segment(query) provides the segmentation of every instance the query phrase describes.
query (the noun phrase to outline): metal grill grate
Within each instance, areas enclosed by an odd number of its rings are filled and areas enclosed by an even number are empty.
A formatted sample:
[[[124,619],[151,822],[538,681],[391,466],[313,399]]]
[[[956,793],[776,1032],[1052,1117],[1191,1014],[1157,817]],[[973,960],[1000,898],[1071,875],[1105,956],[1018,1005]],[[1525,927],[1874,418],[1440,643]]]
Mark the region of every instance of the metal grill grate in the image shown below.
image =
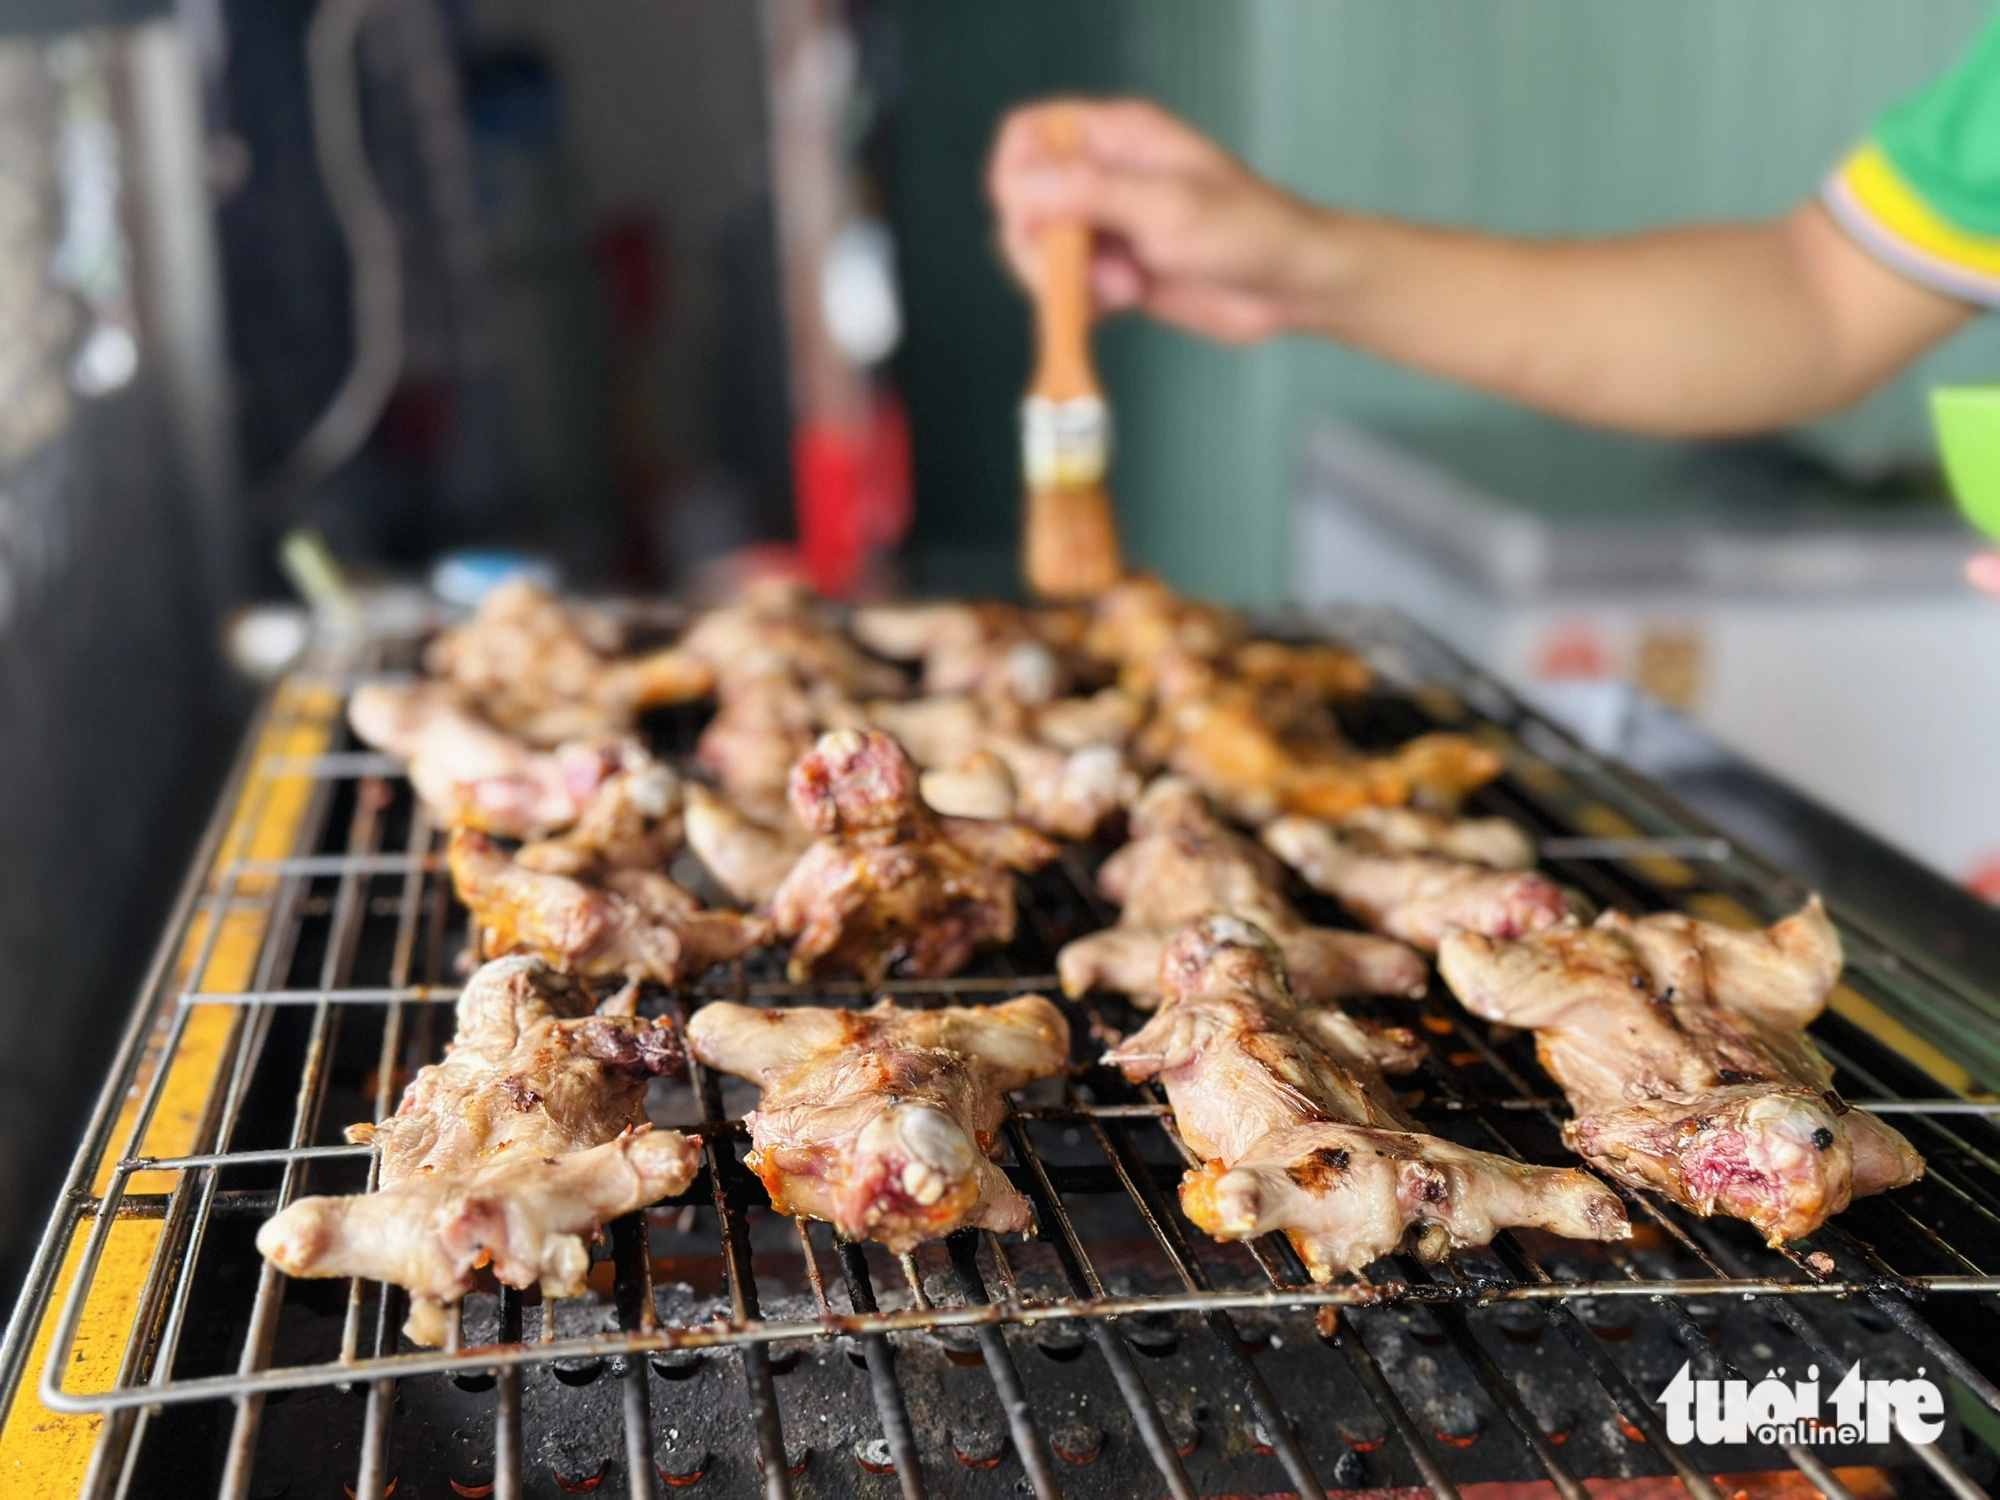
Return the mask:
[[[342,1126],[392,1111],[407,1073],[438,1054],[462,931],[432,828],[391,761],[347,748],[341,709],[355,680],[409,659],[407,640],[294,676],[272,698],[185,891],[0,1355],[0,1389],[35,1381],[53,1411],[102,1414],[84,1490],[91,1495],[174,1493],[310,1493],[339,1464],[347,1493],[372,1499],[442,1474],[460,1495],[704,1486],[698,1493],[830,1494],[1239,1492],[1421,1486],[1445,1500],[1476,1479],[1535,1480],[1582,1500],[1584,1479],[1675,1476],[1700,1500],[1724,1494],[1646,1399],[1685,1358],[1701,1373],[1762,1375],[1750,1361],[1813,1360],[1830,1385],[1850,1363],[1947,1371],[1968,1400],[2000,1413],[2000,1393],[1969,1354],[2000,1341],[1989,1297],[2000,1290],[2000,1106],[1957,1096],[1869,1033],[1928,1013],[1994,1031],[1990,1002],[1958,978],[1836,911],[1850,955],[1848,985],[1814,1033],[1849,1097],[1895,1115],[1931,1163],[1921,1186],[1860,1204],[1807,1242],[1770,1253],[1749,1231],[1628,1192],[1634,1241],[1583,1247],[1521,1233],[1431,1267],[1401,1257],[1354,1281],[1316,1288],[1281,1237],[1226,1247],[1185,1226],[1173,1198],[1183,1158],[1160,1095],[1096,1067],[1019,1099],[1004,1133],[1006,1169],[1035,1206],[1040,1237],[1013,1245],[972,1231],[898,1259],[773,1214],[742,1158],[746,1089],[700,1067],[655,1091],[655,1118],[702,1132],[707,1170],[684,1198],[613,1224],[593,1296],[552,1307],[513,1291],[469,1298],[443,1351],[401,1349],[402,1294],[370,1283],[288,1283],[255,1257],[255,1225],[298,1194],[372,1186],[370,1151],[339,1143]],[[1804,892],[1584,751],[1397,620],[1351,614],[1331,623],[1399,685],[1348,715],[1357,739],[1383,744],[1441,724],[1473,730],[1507,750],[1511,773],[1480,800],[1543,836],[1546,867],[1602,904],[1769,919]],[[1415,1112],[1436,1133],[1524,1159],[1565,1162],[1527,1040],[1470,1020],[1437,990],[1418,1004],[1383,1004],[1430,1042]],[[919,1003],[1046,990],[1059,944],[1110,919],[1091,883],[1092,851],[1075,849],[1033,881],[1017,943],[965,978],[867,987]],[[1730,1455],[1749,1468],[1794,1467],[1827,1496],[1850,1496],[1854,1472],[1903,1474],[1962,1497],[1981,1494],[1957,1441],[1876,1451],[1858,1472],[1800,1444]],[[790,986],[753,964],[649,1001],[681,1018],[708,996],[852,1004],[860,985]],[[1134,1013],[1104,1002],[1076,1028],[1079,1064]],[[677,718],[660,736],[684,748],[694,721]],[[1947,1340],[1926,1309],[1942,1305],[1957,1333]]]

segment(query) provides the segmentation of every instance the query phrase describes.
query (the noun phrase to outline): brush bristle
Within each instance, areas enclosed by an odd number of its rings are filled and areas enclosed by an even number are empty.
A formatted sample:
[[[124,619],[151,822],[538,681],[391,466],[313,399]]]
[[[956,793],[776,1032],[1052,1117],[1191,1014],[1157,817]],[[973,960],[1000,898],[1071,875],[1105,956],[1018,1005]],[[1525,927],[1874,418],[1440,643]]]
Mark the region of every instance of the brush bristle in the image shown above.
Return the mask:
[[[1111,496],[1101,483],[1076,486],[1040,486],[1029,489],[1023,565],[1029,585],[1036,594],[1047,599],[1072,601],[1090,599],[1110,588],[1123,573]]]

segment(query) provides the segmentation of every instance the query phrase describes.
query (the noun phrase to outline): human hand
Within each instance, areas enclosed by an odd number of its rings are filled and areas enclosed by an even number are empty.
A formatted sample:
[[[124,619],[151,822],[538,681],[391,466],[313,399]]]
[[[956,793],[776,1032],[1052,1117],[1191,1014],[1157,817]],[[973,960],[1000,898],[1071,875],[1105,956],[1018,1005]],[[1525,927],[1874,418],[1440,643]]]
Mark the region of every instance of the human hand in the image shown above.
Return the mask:
[[[1037,271],[1037,231],[1052,220],[1081,219],[1095,230],[1090,280],[1099,311],[1137,310],[1211,338],[1243,344],[1305,325],[1337,271],[1328,215],[1262,179],[1210,140],[1149,102],[1060,100],[1018,107],[1001,124],[989,162],[986,186],[998,218],[1000,245],[1016,277],[1032,285]],[[1073,153],[1051,153],[1047,140],[1056,111],[1070,111],[1078,146]]]
[[[1990,594],[2000,595],[2000,552],[1984,552],[1969,558],[1965,570],[1967,580],[1976,587]]]

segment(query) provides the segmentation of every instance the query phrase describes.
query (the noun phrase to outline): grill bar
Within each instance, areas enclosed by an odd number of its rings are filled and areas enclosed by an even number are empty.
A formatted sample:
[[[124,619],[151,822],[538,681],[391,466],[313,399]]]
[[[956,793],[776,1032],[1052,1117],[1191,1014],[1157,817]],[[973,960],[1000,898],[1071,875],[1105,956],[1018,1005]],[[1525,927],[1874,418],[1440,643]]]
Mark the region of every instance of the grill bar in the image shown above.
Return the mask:
[[[1087,1325],[1135,1422],[1148,1453],[1176,1500],[1194,1500],[1194,1491],[1156,1405],[1134,1363],[1129,1345],[1114,1323],[1099,1319]],[[1034,1152],[1017,1118],[1008,1120],[1004,1127],[1011,1149],[1030,1168],[1030,1195],[1040,1225],[1054,1224],[1056,1233],[1048,1236],[1074,1296],[1094,1298],[1104,1296],[1103,1284],[1073,1223],[1061,1209],[1059,1197],[1040,1155]]]
[[[997,1324],[982,1324],[975,1329],[985,1368],[1000,1401],[1016,1455],[1020,1459],[1039,1500],[1059,1500],[1061,1491],[1056,1479],[1049,1447],[1035,1420],[1019,1376]],[[974,1257],[972,1236],[962,1230],[949,1239],[947,1247],[958,1290],[969,1306],[988,1306],[989,1298]],[[911,1279],[912,1296],[923,1297],[923,1288],[914,1275]]]
[[[181,1176],[169,1196],[166,1229],[149,1274],[145,1297],[155,1299],[164,1287],[174,1259],[168,1246],[183,1245],[190,1268],[204,1241],[220,1181],[217,1171],[203,1172],[189,1223],[185,1175]],[[235,1042],[229,1084],[212,1138],[226,1146],[240,1119],[243,1091],[263,1042],[268,1018],[252,1017],[247,1027],[239,1017],[232,1026]],[[168,1382],[180,1342],[193,1280],[188,1268],[175,1281],[166,1321],[154,1358],[153,1384]],[[267,943],[264,973],[273,973],[287,960],[295,933],[291,922],[276,915],[294,910],[302,890],[295,882],[283,882],[275,896],[273,918],[264,927],[267,939],[275,932],[277,941]],[[126,1440],[126,1465],[118,1480],[117,1494],[126,1495],[151,1411],[141,1408],[133,1416],[133,1428]],[[212,916],[203,951],[194,971],[198,977],[206,974],[222,932],[222,921]],[[141,1142],[161,1097],[156,1091],[151,1093],[129,1140]],[[164,1089],[172,1048],[166,1051],[154,1079],[155,1089]],[[127,1361],[138,1361],[142,1352],[141,1341],[134,1339]],[[109,1443],[100,1446],[99,1455],[118,1451]],[[240,879],[234,871],[225,877],[232,888]],[[84,1493],[95,1494],[98,1488],[87,1481]],[[185,1011],[176,1017],[176,1026],[185,1025]],[[325,798],[316,788],[316,798],[323,806]]]
[[[1092,1128],[1125,1189],[1190,1292],[1207,1292],[1211,1285],[1171,1210],[1160,1200],[1157,1184],[1140,1160],[1122,1123],[1093,1124]],[[1303,1500],[1324,1500],[1324,1490],[1297,1445],[1291,1426],[1248,1353],[1233,1321],[1224,1310],[1210,1309],[1205,1318],[1235,1368],[1269,1447],[1276,1453]],[[1453,1495],[1440,1492],[1437,1500],[1453,1500]]]
[[[732,1317],[739,1326],[758,1319],[759,1309],[747,1231],[737,1195],[729,1189],[729,1175],[738,1165],[731,1146],[725,1144],[726,1131],[710,1128],[710,1122],[722,1123],[724,1115],[719,1078],[691,1056],[687,1065],[704,1110],[704,1147],[713,1193],[713,1204],[721,1230]],[[765,1341],[743,1342],[739,1348],[757,1440],[765,1500],[791,1500],[789,1465]],[[685,1006],[680,1020],[687,1021]]]
[[[1715,1486],[1698,1468],[1682,1446],[1673,1441],[1651,1407],[1597,1339],[1576,1316],[1567,1301],[1541,1307],[1544,1316],[1591,1368],[1619,1421],[1634,1423],[1654,1450],[1661,1455],[1697,1500],[1721,1500]],[[1557,1285],[1550,1271],[1522,1247],[1518,1236],[1509,1231],[1495,1238],[1494,1251],[1509,1268],[1540,1286]],[[1481,1127],[1497,1151],[1516,1160],[1525,1159],[1514,1142],[1481,1115]],[[1474,1041],[1495,1067],[1511,1073],[1505,1062],[1455,1016],[1443,1016],[1457,1031]],[[1692,1336],[1708,1347],[1707,1337],[1682,1310],[1678,1324],[1684,1343]],[[1440,1086],[1457,1092],[1455,1083],[1431,1069]],[[1654,1305],[1679,1308],[1675,1300],[1656,1295]],[[1636,1279],[1628,1259],[1615,1262],[1631,1279]],[[1432,996],[1427,1007],[1434,1016],[1443,1010]]]
[[[1453,1347],[1472,1369],[1478,1381],[1539,1464],[1563,1500],[1588,1500],[1588,1490],[1557,1454],[1555,1448],[1514,1389],[1474,1335],[1462,1309],[1449,1307],[1436,1310],[1433,1314]]]
[[[1735,847],[1726,839],[1706,836],[1669,837],[1605,837],[1545,838],[1538,843],[1538,853],[1543,860],[1587,860],[1628,861],[1644,858],[1669,858],[1723,863],[1735,858]]]
[[[614,1291],[620,1327],[644,1332],[655,1324],[648,1225],[645,1213],[623,1216],[612,1225],[613,1252],[616,1269]],[[654,1463],[647,1364],[643,1357],[627,1357],[620,1371],[620,1401],[628,1491],[631,1500],[651,1500]]]
[[[521,1404],[520,1371],[517,1365],[506,1365],[499,1369],[496,1384],[494,1484],[494,1500],[520,1500],[522,1489],[521,1452]],[[500,1317],[499,1337],[503,1345],[519,1346],[523,1335],[521,1293],[504,1286],[499,1293]]]
[[[1377,1410],[1384,1418],[1418,1468],[1425,1486],[1437,1500],[1456,1500],[1458,1492],[1400,1399],[1387,1381],[1373,1355],[1352,1328],[1342,1328],[1335,1336],[1335,1346]]]
[[[894,1372],[894,1352],[884,1334],[874,1333],[861,1337],[873,1398],[904,1500],[925,1500],[927,1493],[923,1472],[901,1386]],[[852,1309],[857,1314],[874,1314],[878,1309],[865,1258],[859,1246],[850,1242],[839,1245],[843,1276]]]
[[[765,1319],[735,1324],[555,1338],[516,1348],[509,1341],[458,1352],[401,1353],[329,1366],[278,1367],[241,1375],[186,1378],[161,1386],[80,1394],[46,1391],[51,1411],[97,1412],[301,1389],[357,1380],[521,1367],[570,1360],[606,1359],[684,1349],[749,1348],[783,1341],[929,1330],[1092,1320],[1155,1313],[1291,1312],[1331,1306],[1366,1309],[1387,1303],[1415,1307],[1500,1303],[1559,1304],[1577,1298],[1626,1298],[1646,1302],[1664,1295],[1842,1299],[1867,1296],[1880,1286],[1869,1280],[1837,1279],[1807,1288],[1772,1279],[1719,1276],[1661,1281],[1582,1281],[1473,1288],[1399,1283],[1371,1288],[1341,1284],[1121,1296],[1053,1303],[918,1308],[806,1321]],[[2000,1295],[1996,1277],[1936,1277],[1915,1278],[1910,1284],[1936,1293]]]
[[[106,1211],[94,1225],[55,1327],[51,1368],[67,1362],[83,1311],[83,1295],[104,1253],[114,1212]],[[151,1127],[189,1019],[184,1008],[170,1018],[156,1050],[152,1072],[140,1096],[125,1137],[127,1157]],[[106,1436],[95,1448],[81,1488],[84,1495],[101,1495],[112,1476],[106,1460],[123,1456],[145,1424],[145,1413],[107,1413]],[[120,1069],[107,1084],[72,1169],[65,1197],[73,1206],[81,1194],[81,1181],[90,1173],[108,1141],[119,1096],[117,1085]],[[203,854],[182,893],[174,927],[184,930],[197,909],[202,873],[231,830],[228,801],[224,800],[204,838]],[[157,1252],[120,1370],[119,1385],[129,1385],[136,1376],[143,1343],[137,1332],[146,1326],[146,1310],[156,1305],[161,1254]],[[46,1238],[24,1296],[52,1292],[58,1244]],[[212,963],[224,924],[211,919],[190,972],[197,987]],[[8,1335],[9,1380],[17,1382],[27,1330],[18,1316]],[[245,800],[254,814],[236,827],[254,829],[274,790],[269,782],[249,788]],[[119,1053],[129,1066],[139,1059],[147,1014],[140,1009]],[[163,984],[178,946],[170,939],[162,944],[146,982],[149,991]],[[179,1237],[179,1189],[160,1243],[163,1250]],[[286,716],[275,708],[260,716],[260,729],[286,727]],[[114,1207],[127,1175],[114,1169],[107,1208]],[[232,789],[243,782],[248,755],[231,774]],[[129,1465],[116,1476],[121,1490],[129,1479]]]
[[[698,982],[682,986],[680,993],[691,999],[806,999],[831,996],[846,997],[1014,994],[1059,986],[1055,974],[1024,977],[967,976],[931,981],[888,980],[872,985],[830,979],[807,985],[778,981],[732,983]],[[315,1004],[322,998],[341,1005],[383,1005],[401,1002],[443,1005],[455,1003],[459,989],[446,983],[317,990],[285,989],[183,993],[180,998],[183,1004],[283,1005]]]
[[[432,830],[427,812],[419,804],[410,820],[406,851],[411,857],[399,901],[391,974],[398,985],[407,981],[413,964],[424,888],[422,870],[414,858],[430,845]],[[354,1488],[356,1500],[382,1500],[393,1477],[387,1473],[388,1448],[393,1408],[394,1380],[380,1379],[369,1384],[359,1467]],[[404,1007],[392,1002],[384,1015],[382,1040],[378,1049],[372,1119],[379,1124],[394,1110],[395,1065],[401,1051]],[[382,1287],[373,1349],[377,1357],[394,1351],[398,1318],[405,1300],[392,1287]],[[343,1352],[351,1349],[367,1286],[359,1277],[350,1283],[347,1318],[343,1331]],[[433,903],[431,972],[435,972],[444,916],[443,902]],[[370,1161],[367,1186],[371,1192],[379,1185],[379,1163]]]
[[[326,1063],[339,1026],[339,1015],[331,1003],[323,1000],[315,1009],[295,1100],[290,1145],[301,1148],[316,1130],[325,1096]],[[238,1397],[220,1493],[224,1500],[242,1500],[248,1493],[257,1434],[262,1419],[264,1395],[252,1391]],[[335,903],[330,943],[322,965],[320,984],[329,988],[345,981],[360,937],[359,919],[362,912],[357,875],[343,875]],[[268,1262],[261,1266],[238,1374],[250,1374],[269,1363],[284,1278]],[[372,845],[377,837],[380,797],[357,797],[348,836],[348,847]],[[305,1162],[287,1162],[278,1198],[281,1207],[292,1202],[303,1188]]]

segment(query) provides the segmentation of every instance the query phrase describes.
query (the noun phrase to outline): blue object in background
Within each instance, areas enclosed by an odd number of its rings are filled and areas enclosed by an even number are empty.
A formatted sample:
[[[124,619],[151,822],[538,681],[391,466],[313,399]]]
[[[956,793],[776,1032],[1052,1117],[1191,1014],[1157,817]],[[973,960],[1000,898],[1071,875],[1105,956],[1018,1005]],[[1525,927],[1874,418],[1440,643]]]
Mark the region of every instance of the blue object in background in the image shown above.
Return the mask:
[[[450,604],[472,607],[501,584],[520,577],[551,591],[558,589],[562,578],[558,566],[550,559],[534,554],[498,549],[466,549],[445,554],[434,564],[430,576],[430,588],[439,598]]]

